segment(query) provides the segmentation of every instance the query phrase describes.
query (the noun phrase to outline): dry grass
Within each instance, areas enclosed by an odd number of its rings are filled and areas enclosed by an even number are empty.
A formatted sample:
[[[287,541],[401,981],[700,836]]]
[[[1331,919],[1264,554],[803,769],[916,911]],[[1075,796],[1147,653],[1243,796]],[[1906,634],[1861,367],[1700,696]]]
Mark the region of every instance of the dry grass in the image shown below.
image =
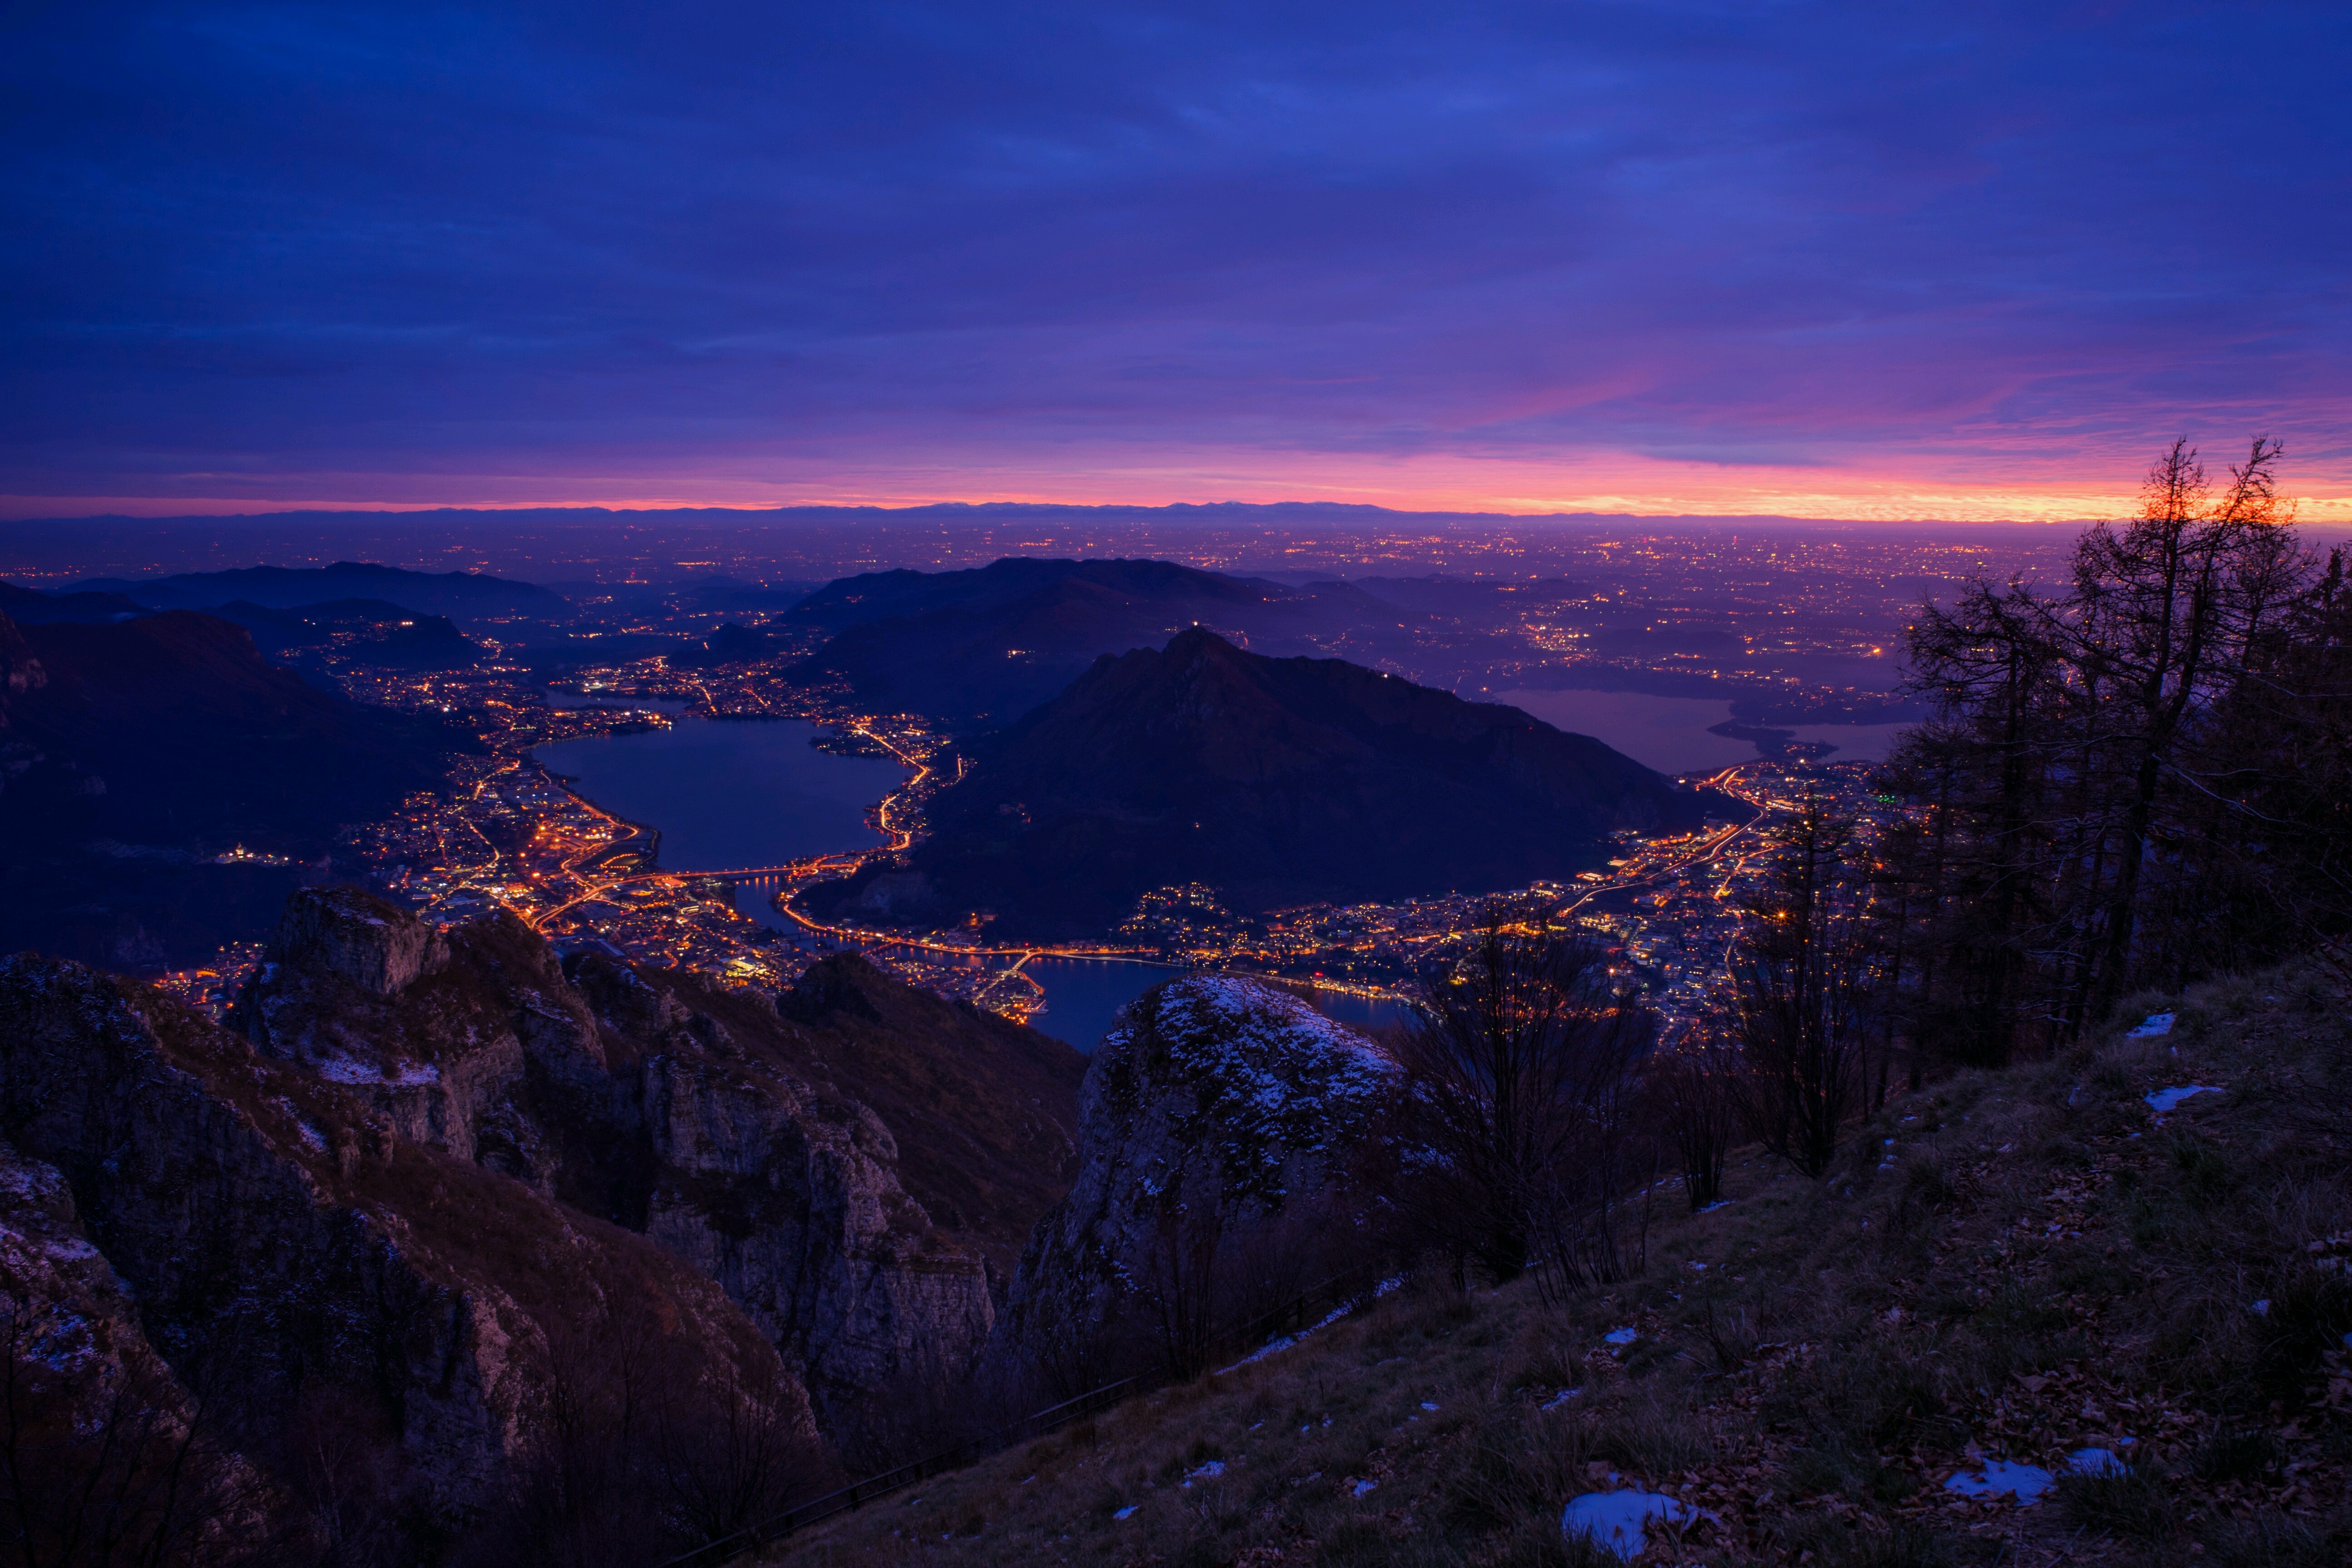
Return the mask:
[[[1825,1183],[1784,1174],[1753,1153],[1729,1172],[1730,1205],[1696,1217],[1661,1202],[1645,1276],[1549,1313],[1519,1285],[1462,1298],[1424,1284],[1266,1361],[1213,1376],[820,1527],[774,1552],[803,1563],[1558,1564],[1586,1555],[1559,1536],[1559,1508],[1577,1493],[1633,1483],[1676,1495],[1713,1516],[1680,1540],[1654,1541],[1644,1563],[1805,1563],[1832,1568],[2093,1562],[2301,1565],[2352,1560],[2352,1394],[2342,1335],[2352,1329],[2352,1028],[2341,980],[2314,968],[2136,1005],[2181,1015],[2172,1037],[2127,1041],[2116,1031],[2060,1060],[1941,1081],[1872,1120]],[[2088,1446],[2128,1458],[2124,1474],[2067,1482],[2035,1507],[1959,1498],[1942,1485],[1971,1453],[2047,1467]],[[2141,1096],[2189,1082],[2227,1086],[2158,1119]],[[1640,1338],[1612,1348],[1603,1334],[1630,1325]]]

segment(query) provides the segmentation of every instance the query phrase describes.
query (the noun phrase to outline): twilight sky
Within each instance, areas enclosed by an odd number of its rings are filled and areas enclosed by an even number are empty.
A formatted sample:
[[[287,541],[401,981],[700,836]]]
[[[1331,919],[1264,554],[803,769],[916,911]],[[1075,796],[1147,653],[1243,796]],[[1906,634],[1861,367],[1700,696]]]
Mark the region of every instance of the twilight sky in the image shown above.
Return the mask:
[[[1904,517],[2081,517],[2112,510],[2176,432],[2226,458],[2257,429],[2282,436],[2307,518],[2352,519],[2352,8],[2327,4],[1661,4],[810,5],[15,5],[1,26],[0,512],[21,516],[303,505],[1323,499],[1408,507]]]

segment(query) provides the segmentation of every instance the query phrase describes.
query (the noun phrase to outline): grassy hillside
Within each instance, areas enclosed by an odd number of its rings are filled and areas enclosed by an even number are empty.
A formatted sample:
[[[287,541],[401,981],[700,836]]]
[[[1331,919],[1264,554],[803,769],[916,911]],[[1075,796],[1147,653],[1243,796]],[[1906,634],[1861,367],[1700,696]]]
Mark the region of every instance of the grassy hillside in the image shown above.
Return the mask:
[[[1654,1527],[1643,1563],[1813,1563],[1821,1568],[1982,1563],[2336,1564],[2352,1559],[2352,1011],[2342,974],[2316,963],[2135,1006],[2179,1015],[2170,1036],[2129,1039],[2117,1028],[2063,1059],[1928,1084],[1857,1130],[1847,1158],[1826,1183],[1809,1183],[1753,1157],[1734,1171],[1727,1206],[1690,1216],[1674,1185],[1658,1190],[1646,1271],[1633,1282],[1547,1311],[1525,1283],[1459,1296],[1433,1282],[1408,1284],[1360,1315],[1283,1351],[884,1500],[771,1549],[773,1558],[808,1563],[1532,1564],[1613,1560],[1560,1539],[1560,1508],[1576,1494],[1635,1484],[1686,1500],[1709,1516],[1679,1538]],[[2105,1477],[2064,1477],[2033,1506],[1956,1495],[1943,1483],[1982,1458],[2061,1468],[2084,1447],[2107,1448],[2126,1463]],[[2160,1116],[2143,1097],[2189,1084],[2216,1086]]]

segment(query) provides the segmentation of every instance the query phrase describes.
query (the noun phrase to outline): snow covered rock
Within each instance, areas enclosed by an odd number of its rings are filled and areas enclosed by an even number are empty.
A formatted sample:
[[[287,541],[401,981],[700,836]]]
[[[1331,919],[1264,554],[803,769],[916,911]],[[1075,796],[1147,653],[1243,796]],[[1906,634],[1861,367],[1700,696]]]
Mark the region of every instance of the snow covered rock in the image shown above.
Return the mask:
[[[1623,1489],[1608,1492],[1584,1494],[1571,1500],[1562,1511],[1562,1531],[1567,1537],[1587,1539],[1621,1559],[1631,1561],[1647,1550],[1645,1526],[1654,1520],[1675,1526],[1688,1523],[1698,1515],[1688,1505],[1664,1494]]]
[[[1379,1047],[1277,986],[1241,977],[1197,975],[1167,982],[1124,1008],[1090,1063],[1081,1092],[1078,1176],[1070,1195],[1036,1226],[1011,1294],[1015,1337],[1039,1331],[1046,1321],[1089,1321],[1150,1295],[1159,1274],[1244,1253],[1276,1254],[1297,1271],[1329,1273],[1329,1253],[1362,1215],[1351,1177],[1401,1086],[1401,1068]]]

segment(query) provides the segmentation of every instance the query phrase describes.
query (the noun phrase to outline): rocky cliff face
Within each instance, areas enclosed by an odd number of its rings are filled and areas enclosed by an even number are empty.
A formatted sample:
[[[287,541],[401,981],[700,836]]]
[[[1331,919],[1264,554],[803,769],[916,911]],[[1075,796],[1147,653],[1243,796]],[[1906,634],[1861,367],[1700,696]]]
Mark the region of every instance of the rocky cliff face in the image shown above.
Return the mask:
[[[1205,1274],[1223,1271],[1299,1286],[1313,1282],[1295,1276],[1335,1267],[1367,1204],[1355,1177],[1400,1087],[1399,1067],[1377,1047],[1278,987],[1231,976],[1189,976],[1161,985],[1128,1005],[1091,1061],[1081,1094],[1078,1175],[1067,1198],[1039,1224],[1013,1285],[1006,1348],[1021,1355],[1073,1323],[1117,1318],[1135,1300],[1214,1284]]]
[[[345,1413],[340,1442],[380,1433],[383,1447],[370,1473],[426,1534],[449,1529],[506,1497],[548,1441],[550,1404],[578,1399],[576,1347],[653,1357],[682,1389],[751,1389],[790,1426],[814,1436],[808,1403],[775,1351],[713,1283],[649,1239],[582,1214],[400,1129],[353,1087],[268,1055],[169,999],[69,964],[22,955],[0,962],[0,1127],[13,1151],[0,1173],[0,1285],[40,1334],[98,1366],[94,1389],[132,1378],[168,1448],[197,1388],[218,1442],[197,1456],[226,1474],[247,1465],[231,1443],[283,1461],[282,1436],[326,1401]],[[17,1365],[72,1366],[72,1356],[24,1356]]]
[[[908,990],[856,959],[829,960],[783,999],[729,991],[690,975],[641,972],[583,953],[566,965],[520,923],[499,920],[438,934],[397,908],[348,888],[299,895],[231,1018],[260,1051],[340,1087],[403,1139],[519,1180],[541,1194],[638,1231],[722,1288],[804,1381],[830,1430],[855,1424],[860,1405],[918,1366],[955,1368],[970,1361],[991,1331],[1006,1265],[1072,1171],[1077,1057],[1053,1040]]]

